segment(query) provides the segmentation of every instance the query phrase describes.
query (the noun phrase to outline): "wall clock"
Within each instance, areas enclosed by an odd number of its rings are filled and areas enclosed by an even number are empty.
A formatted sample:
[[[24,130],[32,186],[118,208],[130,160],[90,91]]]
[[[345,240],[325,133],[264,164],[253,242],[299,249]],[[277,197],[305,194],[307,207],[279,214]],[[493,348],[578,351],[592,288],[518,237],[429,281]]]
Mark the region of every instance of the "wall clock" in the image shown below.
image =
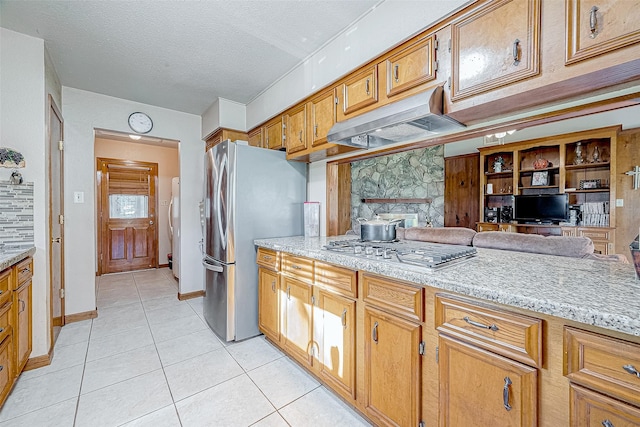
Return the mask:
[[[153,124],[152,120],[147,114],[140,112],[135,112],[130,115],[128,119],[128,123],[131,129],[136,133],[145,134],[151,131]]]

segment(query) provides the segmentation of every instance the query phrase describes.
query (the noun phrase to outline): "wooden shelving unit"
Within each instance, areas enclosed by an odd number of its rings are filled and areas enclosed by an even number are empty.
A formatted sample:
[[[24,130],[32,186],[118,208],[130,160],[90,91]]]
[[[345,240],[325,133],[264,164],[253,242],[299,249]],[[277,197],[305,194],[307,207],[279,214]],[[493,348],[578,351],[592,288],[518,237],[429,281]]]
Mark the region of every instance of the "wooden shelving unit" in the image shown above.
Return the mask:
[[[605,217],[602,224],[609,224],[597,226],[580,224],[574,227],[562,225],[562,235],[590,235],[600,252],[607,253],[613,249],[615,222],[615,185],[616,169],[615,164],[616,142],[619,127],[606,128],[554,136],[504,145],[480,148],[480,176],[481,180],[480,213],[481,221],[486,221],[486,210],[491,209],[513,209],[513,196],[532,194],[569,194],[569,205],[575,208],[586,207],[590,210],[602,206]],[[556,228],[527,226],[510,221],[504,221],[505,217],[499,217],[496,223],[479,223],[479,229],[519,232],[533,232],[558,234]],[[547,185],[531,185],[536,172],[547,172]],[[498,156],[504,160],[503,167],[509,169],[496,172],[493,166]],[[607,235],[599,240],[592,236]],[[543,168],[534,168],[538,166],[550,163]],[[596,188],[583,188],[588,186],[596,186]],[[489,186],[492,192],[486,192]],[[595,234],[589,231],[596,230]]]

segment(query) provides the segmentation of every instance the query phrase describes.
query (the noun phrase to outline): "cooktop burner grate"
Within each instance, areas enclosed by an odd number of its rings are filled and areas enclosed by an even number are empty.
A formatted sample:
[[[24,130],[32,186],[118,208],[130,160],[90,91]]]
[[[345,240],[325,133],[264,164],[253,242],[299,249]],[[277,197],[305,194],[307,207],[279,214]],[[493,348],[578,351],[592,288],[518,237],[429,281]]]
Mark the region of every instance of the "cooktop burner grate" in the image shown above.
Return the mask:
[[[408,264],[431,269],[437,268],[471,258],[477,254],[476,249],[468,246],[441,244],[437,243],[404,240],[388,242],[364,242],[360,240],[355,239],[351,240],[341,240],[328,242],[324,249],[341,253],[347,255],[367,259],[373,259],[384,262]]]

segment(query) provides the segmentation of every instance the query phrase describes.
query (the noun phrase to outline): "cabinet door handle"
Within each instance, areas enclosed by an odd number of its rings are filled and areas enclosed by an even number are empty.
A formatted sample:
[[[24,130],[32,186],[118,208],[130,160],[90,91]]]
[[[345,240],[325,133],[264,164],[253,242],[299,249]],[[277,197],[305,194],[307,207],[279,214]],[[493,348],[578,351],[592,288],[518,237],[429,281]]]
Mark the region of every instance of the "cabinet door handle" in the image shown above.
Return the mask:
[[[508,412],[512,409],[511,405],[509,403],[510,394],[510,390],[509,386],[513,383],[512,382],[509,377],[505,377],[504,380],[505,381],[503,389],[503,403],[504,407]]]
[[[610,420],[606,419],[600,423],[605,427],[615,427],[613,423]]]
[[[318,137],[318,126],[316,123],[314,126],[314,136],[317,137]]]
[[[372,338],[373,340],[377,345],[378,341],[378,322],[374,322],[374,324],[372,332]]]
[[[593,6],[590,11],[590,17],[589,21],[590,29],[590,38],[594,38],[598,35],[597,26],[597,11],[600,9],[596,6]]]
[[[367,96],[368,95],[370,95],[370,79],[368,79],[370,78],[366,79],[365,88]]]
[[[640,378],[640,372],[636,370],[634,366],[630,364],[626,365],[624,365],[623,368],[625,371]]]
[[[399,66],[397,63],[394,68],[394,78],[396,83],[400,82],[399,81]]]
[[[291,264],[291,266],[293,269],[297,269],[300,270],[301,268],[301,267],[295,264]]]
[[[342,313],[341,317],[342,325],[345,329],[346,327],[346,321],[347,309],[345,308]]]
[[[1,364],[0,366],[0,370],[1,372],[4,368]]]
[[[0,328],[0,333],[4,332],[4,328]]]
[[[275,293],[276,291],[275,287],[276,281],[274,280],[273,279],[271,287],[273,292]]]
[[[518,39],[516,39],[513,44],[513,61],[514,59],[513,65],[517,66],[520,62],[519,48],[520,40]]]
[[[299,132],[299,139],[302,143],[302,135],[303,133],[301,129]]]
[[[26,305],[25,301],[19,299],[19,301],[21,304],[21,310],[20,308],[19,313],[21,313],[25,310],[26,306]]]
[[[271,256],[267,255],[263,255],[263,260],[269,261],[273,258]]]
[[[490,325],[486,325],[472,320],[467,316],[466,315],[463,319],[464,321],[473,326],[494,331],[498,331],[499,330],[498,326],[494,324]]]
[[[290,300],[291,300],[291,296],[290,289],[291,291],[290,285],[287,289],[287,299]]]

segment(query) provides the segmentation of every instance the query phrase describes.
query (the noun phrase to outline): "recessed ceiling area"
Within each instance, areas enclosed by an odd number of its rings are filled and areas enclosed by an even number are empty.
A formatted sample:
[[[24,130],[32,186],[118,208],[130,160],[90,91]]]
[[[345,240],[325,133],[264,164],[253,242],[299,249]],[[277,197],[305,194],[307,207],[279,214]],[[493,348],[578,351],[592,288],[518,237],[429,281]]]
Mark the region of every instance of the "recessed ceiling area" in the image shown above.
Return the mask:
[[[152,0],[118,1],[91,0],[81,1],[44,1],[0,0],[0,25],[10,30],[43,39],[62,85],[184,112],[200,115],[219,97],[246,104],[310,55],[335,37],[382,1],[378,0],[319,0],[309,1],[287,0],[270,1],[250,0],[220,1],[160,1]]]

